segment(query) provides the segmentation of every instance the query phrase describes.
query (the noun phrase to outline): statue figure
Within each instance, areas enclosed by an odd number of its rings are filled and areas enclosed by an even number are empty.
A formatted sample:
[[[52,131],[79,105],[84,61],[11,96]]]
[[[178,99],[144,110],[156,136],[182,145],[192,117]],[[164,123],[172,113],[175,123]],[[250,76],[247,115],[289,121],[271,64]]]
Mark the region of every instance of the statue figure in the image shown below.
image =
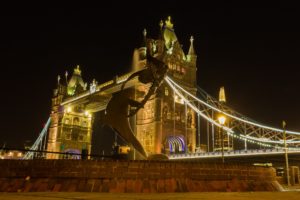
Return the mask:
[[[126,83],[130,80],[137,76],[140,82],[145,84],[152,83],[148,92],[144,97],[144,98],[139,104],[136,108],[129,113],[128,117],[132,116],[136,114],[140,108],[142,108],[149,99],[155,93],[162,83],[166,75],[168,68],[168,66],[162,61],[158,59],[151,56],[148,51],[147,56],[147,63],[146,68],[140,71],[138,71],[132,74],[123,84],[121,88],[121,90],[123,90]]]
[[[133,73],[123,84],[120,91],[113,94],[107,106],[106,111],[106,115],[104,121],[104,123],[110,126],[116,131],[117,131],[122,138],[129,143],[142,155],[147,159],[147,154],[141,144],[137,139],[134,134],[130,126],[129,122],[129,118],[137,113],[139,109],[143,108],[145,104],[151,96],[155,93],[162,83],[169,67],[165,63],[158,59],[151,56],[148,51],[147,56],[147,63],[146,68],[140,71]],[[151,83],[150,89],[141,102],[136,101],[132,99],[134,92],[134,88],[124,89],[125,84],[134,77],[138,77],[138,80],[142,83],[146,84]],[[165,158],[167,156],[160,156]],[[153,158],[151,156],[149,159]]]
[[[119,133],[119,136],[129,143],[131,143],[136,150],[142,155],[147,158],[147,154],[142,146],[135,136],[129,124],[128,111],[130,107],[136,107],[140,105],[140,103],[130,98],[134,93],[134,89],[132,88],[128,88],[130,89],[123,90],[116,93],[114,93],[107,106],[106,110],[106,114],[104,119],[104,123],[108,125],[113,129]]]

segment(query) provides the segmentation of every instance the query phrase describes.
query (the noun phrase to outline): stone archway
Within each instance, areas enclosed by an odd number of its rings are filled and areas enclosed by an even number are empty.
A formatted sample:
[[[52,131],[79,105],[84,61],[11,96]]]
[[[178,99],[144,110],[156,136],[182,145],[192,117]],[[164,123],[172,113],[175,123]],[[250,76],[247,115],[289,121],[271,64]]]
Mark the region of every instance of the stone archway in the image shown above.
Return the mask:
[[[177,136],[169,135],[171,136],[167,136],[164,143],[164,146],[166,153],[184,153],[186,149],[186,146],[184,141],[184,137],[182,136]]]
[[[63,155],[65,156],[64,157],[67,159],[81,159],[81,151],[77,149],[67,149],[63,152],[65,153],[67,153]]]

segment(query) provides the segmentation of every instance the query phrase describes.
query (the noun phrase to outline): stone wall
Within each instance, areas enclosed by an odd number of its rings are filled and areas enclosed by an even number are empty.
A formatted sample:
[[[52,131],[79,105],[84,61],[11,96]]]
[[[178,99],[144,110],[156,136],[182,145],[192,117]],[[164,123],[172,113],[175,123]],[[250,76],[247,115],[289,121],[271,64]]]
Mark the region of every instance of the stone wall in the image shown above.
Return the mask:
[[[231,164],[222,165],[215,163],[185,162],[157,161],[118,161],[66,160],[0,160],[0,192],[7,192],[64,191],[91,192],[161,192],[198,192],[221,191],[275,191],[279,189],[278,184],[275,178],[275,170],[270,168]]]

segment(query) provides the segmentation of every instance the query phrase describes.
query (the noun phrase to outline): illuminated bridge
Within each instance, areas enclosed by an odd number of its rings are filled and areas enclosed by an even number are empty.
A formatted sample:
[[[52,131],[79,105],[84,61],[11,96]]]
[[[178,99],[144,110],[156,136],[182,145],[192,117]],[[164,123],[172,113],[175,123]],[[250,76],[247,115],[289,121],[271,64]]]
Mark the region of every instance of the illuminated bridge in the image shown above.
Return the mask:
[[[207,129],[213,130],[216,127],[222,128],[226,134],[226,136],[235,140],[243,141],[244,145],[244,148],[239,150],[224,150],[224,157],[234,157],[260,155],[269,155],[284,154],[284,141],[283,134],[284,130],[261,124],[242,115],[233,110],[206,93],[202,89],[198,88],[199,92],[197,96],[192,95],[170,78],[166,76],[165,82],[169,85],[176,96],[175,98],[180,98],[184,105],[190,108],[197,113],[198,119],[198,129],[201,129],[200,119],[206,120],[208,125]],[[114,80],[98,85],[94,92],[88,91],[73,98],[66,99],[61,105],[73,105],[88,101],[89,98],[97,95],[101,97],[101,100],[97,102],[96,101],[89,104],[89,111],[94,112],[104,111],[112,93],[120,90],[121,85],[130,74],[127,74]],[[170,154],[169,157],[171,160],[178,159],[189,159],[215,157],[221,157],[222,153],[221,151],[201,151],[200,148],[193,153],[188,153]],[[300,153],[300,133],[298,132],[286,130],[286,141],[289,154]],[[32,147],[31,150],[45,149],[45,140],[47,136],[47,130],[50,124],[50,117],[36,141]],[[225,116],[231,121],[231,126],[227,126],[221,125],[214,115],[214,113],[220,113]],[[133,85],[138,84],[136,78],[126,84],[126,87],[132,87]],[[31,158],[35,154],[32,152],[28,152],[24,158],[27,159]],[[257,148],[248,148],[249,144]],[[212,149],[212,147],[208,147],[207,149]],[[215,144],[209,144],[212,146]]]
[[[150,52],[153,57],[161,58],[168,67],[168,71],[163,83],[158,90],[137,113],[137,114],[129,119],[136,137],[148,154],[166,154],[171,159],[189,159],[221,157],[223,152],[224,157],[233,157],[281,154],[286,150],[291,154],[300,153],[300,132],[281,129],[262,124],[239,113],[227,106],[224,89],[221,89],[219,99],[213,97],[197,86],[196,67],[197,56],[193,46],[194,37],[191,37],[189,50],[187,54],[184,53],[175,33],[170,18],[160,25],[161,32],[157,40],[148,38],[146,31],[143,32],[144,42],[141,48],[135,50],[133,58],[134,66],[132,72],[118,77],[99,85],[95,79],[91,84],[84,83],[79,66],[75,69],[71,78],[66,74],[66,81],[61,81],[59,76],[57,88],[53,92],[51,115],[44,128],[30,150],[44,150],[56,152],[79,154],[84,150],[89,154],[91,153],[92,125],[99,122],[94,120],[94,114],[98,112],[105,112],[107,104],[111,99],[113,94],[120,92],[123,84],[126,80],[125,89],[132,88],[136,91],[134,100],[141,101],[151,86],[151,84],[144,84],[138,80],[138,77],[128,80],[133,73],[147,68],[146,52]],[[28,152],[23,159],[30,159],[34,157],[35,152]],[[48,159],[58,159],[63,157],[46,154]],[[72,158],[80,158],[80,155]],[[285,148],[285,142],[288,149]]]

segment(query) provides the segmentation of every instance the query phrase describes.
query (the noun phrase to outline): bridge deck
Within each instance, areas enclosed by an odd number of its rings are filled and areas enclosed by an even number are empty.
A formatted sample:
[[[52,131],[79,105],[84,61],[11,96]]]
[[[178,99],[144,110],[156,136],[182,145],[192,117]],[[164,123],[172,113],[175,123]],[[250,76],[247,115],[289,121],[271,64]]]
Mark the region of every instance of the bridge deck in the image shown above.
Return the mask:
[[[269,155],[278,155],[283,154],[285,153],[283,149],[251,149],[249,150],[240,150],[224,152],[224,157],[233,157],[250,156]],[[186,159],[205,158],[215,158],[220,157],[222,156],[222,152],[218,151],[219,152],[208,152],[180,154],[174,154],[169,156],[170,161],[171,160],[174,160],[179,159],[177,160]],[[289,150],[288,154],[300,154],[300,150],[298,149],[294,150]]]

